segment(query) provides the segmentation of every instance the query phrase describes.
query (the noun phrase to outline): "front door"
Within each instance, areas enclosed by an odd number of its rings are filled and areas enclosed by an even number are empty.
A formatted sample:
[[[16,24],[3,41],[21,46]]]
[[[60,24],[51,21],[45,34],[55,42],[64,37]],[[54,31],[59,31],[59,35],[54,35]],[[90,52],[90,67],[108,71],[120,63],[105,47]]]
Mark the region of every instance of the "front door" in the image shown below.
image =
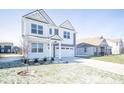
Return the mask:
[[[55,59],[55,44],[53,44],[53,56]]]
[[[101,56],[104,56],[105,54],[105,48],[103,47],[101,47]]]

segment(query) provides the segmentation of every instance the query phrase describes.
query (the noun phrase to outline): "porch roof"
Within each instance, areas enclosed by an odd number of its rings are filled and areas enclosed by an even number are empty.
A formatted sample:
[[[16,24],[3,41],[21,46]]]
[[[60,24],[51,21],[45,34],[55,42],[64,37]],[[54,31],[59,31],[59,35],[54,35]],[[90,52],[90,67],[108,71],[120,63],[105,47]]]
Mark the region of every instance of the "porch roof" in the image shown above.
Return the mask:
[[[63,40],[60,36],[56,35],[49,37],[38,36],[32,35],[28,35],[29,38],[34,38],[35,40],[42,41],[48,41],[50,40],[57,41],[55,40],[59,41]]]

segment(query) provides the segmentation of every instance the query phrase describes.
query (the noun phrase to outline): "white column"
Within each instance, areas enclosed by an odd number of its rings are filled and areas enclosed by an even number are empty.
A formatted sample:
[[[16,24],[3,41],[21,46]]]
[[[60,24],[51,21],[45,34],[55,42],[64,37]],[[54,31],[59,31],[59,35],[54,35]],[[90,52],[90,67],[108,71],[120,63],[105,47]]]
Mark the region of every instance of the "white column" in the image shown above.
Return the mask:
[[[51,40],[49,40],[49,59],[51,59]]]
[[[59,43],[59,58],[61,61],[61,40]]]

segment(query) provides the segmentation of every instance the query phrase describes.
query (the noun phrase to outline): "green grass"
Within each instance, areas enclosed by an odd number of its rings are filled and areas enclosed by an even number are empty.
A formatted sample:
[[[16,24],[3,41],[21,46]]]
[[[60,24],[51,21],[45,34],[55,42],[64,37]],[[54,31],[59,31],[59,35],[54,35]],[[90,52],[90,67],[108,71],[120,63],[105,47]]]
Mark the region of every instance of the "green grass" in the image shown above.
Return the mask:
[[[91,59],[95,59],[105,61],[116,63],[124,64],[124,55],[110,55],[108,56],[96,57],[91,57]]]
[[[87,66],[82,65],[84,64],[78,63],[75,63],[71,64],[54,64],[46,65],[34,66],[30,66],[29,69],[30,71],[35,73],[35,75],[33,76],[21,76],[16,74],[21,71],[26,70],[26,67],[12,68],[4,69],[0,69],[0,83],[3,84],[44,84],[48,83],[57,84],[74,84],[79,83],[83,84],[88,83],[105,83],[110,84],[110,83],[114,84],[116,83],[120,84],[124,84],[124,76],[109,72],[94,68]]]

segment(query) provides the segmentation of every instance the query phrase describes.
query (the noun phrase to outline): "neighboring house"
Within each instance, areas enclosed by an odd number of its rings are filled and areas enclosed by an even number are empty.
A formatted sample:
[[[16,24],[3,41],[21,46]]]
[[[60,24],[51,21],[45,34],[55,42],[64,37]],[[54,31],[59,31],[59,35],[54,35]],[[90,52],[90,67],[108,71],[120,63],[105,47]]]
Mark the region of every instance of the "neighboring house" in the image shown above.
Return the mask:
[[[13,43],[7,42],[0,42],[0,53],[12,53]]]
[[[112,54],[121,54],[122,52],[123,45],[123,41],[120,39],[106,39],[108,44],[108,45],[112,47]]]
[[[81,39],[77,41],[76,50],[76,56],[102,56],[111,54],[111,47],[109,47],[106,41],[103,37],[98,37],[94,38],[91,38]]]
[[[15,53],[18,54],[22,54],[22,49],[21,48],[17,46],[13,46],[12,50],[14,54]]]
[[[27,46],[27,54],[24,56],[32,59],[33,58],[42,58],[46,57],[50,58],[52,57],[56,57],[60,59],[63,57],[73,57],[75,56],[76,36],[76,32],[74,28],[70,22],[70,21],[67,20],[61,24],[62,25],[57,26],[46,13],[44,10],[40,9],[27,14],[22,17],[22,35],[24,43],[25,49]],[[58,18],[59,20],[59,17]]]

